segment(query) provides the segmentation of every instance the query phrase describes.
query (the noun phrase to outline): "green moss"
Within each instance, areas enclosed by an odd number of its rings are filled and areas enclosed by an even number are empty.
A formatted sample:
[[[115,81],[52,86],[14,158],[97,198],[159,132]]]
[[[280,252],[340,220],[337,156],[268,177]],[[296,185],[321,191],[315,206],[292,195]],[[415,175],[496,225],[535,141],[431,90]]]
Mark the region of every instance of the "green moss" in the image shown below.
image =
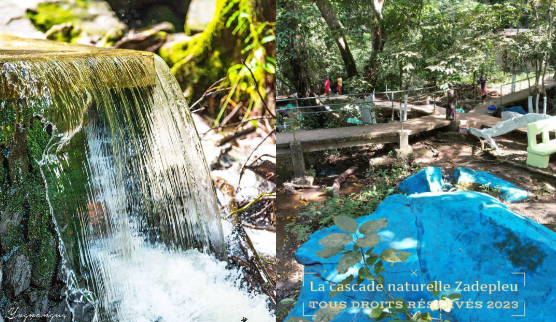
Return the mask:
[[[56,265],[56,259],[57,259],[55,246],[51,215],[46,197],[44,184],[39,173],[33,173],[33,177],[29,180],[28,184],[32,186],[29,192],[29,211],[28,234],[28,249],[37,255],[32,256],[32,278],[35,284],[46,288],[50,284]],[[32,152],[37,154],[37,151]]]
[[[42,154],[50,139],[50,135],[44,130],[41,121],[33,117],[30,108],[25,109],[25,105],[7,104],[8,99],[1,102],[5,106],[11,106],[11,115],[15,115],[15,119],[21,129],[14,133],[5,135],[6,147],[0,148],[2,154],[0,166],[0,205],[1,213],[0,222],[6,226],[4,232],[0,238],[3,255],[17,247],[19,252],[29,256],[32,262],[32,280],[35,285],[45,288],[49,287],[57,264],[57,250],[55,242],[55,233],[52,221],[44,184],[37,161],[42,159]],[[4,159],[9,153],[11,161]],[[8,173],[15,173],[18,175],[8,175]],[[10,120],[14,120],[13,116]]]
[[[13,105],[8,103],[7,99],[6,101],[0,101],[0,145],[4,145],[8,143],[9,140],[13,137],[15,133],[17,116],[15,111]]]
[[[77,0],[73,3],[67,2],[43,2],[39,3],[36,10],[30,10],[27,12],[27,16],[40,31],[46,32],[54,26],[69,22],[77,22],[83,15],[87,13],[89,6],[87,2],[82,0]]]
[[[56,25],[47,31],[46,36],[47,39],[52,40],[63,42],[74,43],[82,36],[82,31],[78,28],[73,26],[73,24],[63,24],[61,25]]]
[[[241,51],[242,43],[241,37],[232,33],[234,25],[226,26],[226,24],[234,12],[236,12],[235,8],[228,9],[227,6],[232,2],[229,0],[217,0],[215,14],[213,19],[202,33],[196,35],[189,40],[184,42],[177,43],[168,48],[164,48],[160,50],[160,55],[171,67],[172,71],[178,80],[182,88],[189,96],[192,100],[198,97],[217,79],[223,77],[226,73],[226,68],[232,65],[234,61],[238,61],[237,53]]]

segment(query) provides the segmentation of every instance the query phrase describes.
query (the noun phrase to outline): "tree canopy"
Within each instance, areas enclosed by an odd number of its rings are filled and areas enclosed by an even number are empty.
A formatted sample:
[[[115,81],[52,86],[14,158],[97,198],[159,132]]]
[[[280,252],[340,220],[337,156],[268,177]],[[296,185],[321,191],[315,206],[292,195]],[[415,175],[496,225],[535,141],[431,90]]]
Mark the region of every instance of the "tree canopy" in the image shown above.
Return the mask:
[[[445,0],[278,0],[277,23],[278,68],[279,92],[297,92],[299,96],[322,92],[322,85],[327,77],[334,79],[338,76],[344,77],[346,89],[351,92],[359,92],[375,88],[384,89],[386,85],[390,88],[401,89],[419,85],[471,82],[482,74],[491,78],[528,69],[538,79],[547,72],[547,68],[554,60],[553,38],[554,10],[555,4],[553,0],[515,0],[505,1]]]

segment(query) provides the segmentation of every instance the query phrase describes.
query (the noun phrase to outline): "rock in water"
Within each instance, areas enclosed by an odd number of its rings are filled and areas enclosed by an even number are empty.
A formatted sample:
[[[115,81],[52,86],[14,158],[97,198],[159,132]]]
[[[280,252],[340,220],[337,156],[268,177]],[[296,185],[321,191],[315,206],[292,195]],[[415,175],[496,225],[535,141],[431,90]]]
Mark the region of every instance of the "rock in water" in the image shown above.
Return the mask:
[[[442,191],[442,172],[440,168],[434,167],[428,167],[414,175],[409,177],[398,185],[398,191],[403,194],[408,195],[417,193],[430,192],[438,192]]]
[[[389,291],[394,298],[401,297],[418,305],[420,300],[427,302],[436,299],[426,290],[398,290],[399,285],[417,286],[426,285],[433,281],[441,282],[444,286],[449,285],[450,289],[442,294],[460,293],[462,297],[450,312],[442,312],[442,319],[452,321],[522,321],[511,315],[523,315],[526,306],[527,321],[556,321],[556,294],[553,279],[556,274],[556,234],[537,223],[512,212],[495,198],[482,193],[465,191],[452,193],[425,193],[406,196],[397,194],[389,197],[382,202],[373,214],[357,219],[359,225],[370,220],[386,217],[389,226],[378,231],[381,241],[372,253],[381,254],[385,249],[394,248],[413,254],[405,261],[390,268],[386,262],[384,275],[386,287],[397,286]],[[362,263],[341,276],[337,274],[336,267],[342,254],[326,259],[319,257],[315,253],[325,248],[317,242],[329,234],[342,232],[337,226],[316,231],[296,253],[297,260],[305,266],[304,284],[298,300],[287,321],[297,321],[291,317],[303,317],[311,321],[319,306],[312,308],[311,301],[339,303],[345,301],[346,308],[333,321],[367,321],[371,310],[361,308],[365,305],[372,307],[374,301],[385,301],[389,298],[382,292],[367,290],[363,292],[345,292],[333,298],[329,298],[330,286],[343,280],[350,273],[356,275]],[[424,308],[410,309],[410,312],[429,312],[433,318],[439,318],[439,311],[431,311],[426,302]],[[365,280],[362,285],[371,286],[371,282]],[[509,285],[507,291],[502,291],[505,285]]]
[[[488,189],[492,189],[502,200],[509,202],[518,202],[527,199],[529,195],[528,191],[519,188],[511,183],[496,177],[489,173],[481,171],[477,171],[472,169],[459,167],[454,173],[454,177],[457,181],[458,184],[466,184],[464,183],[481,185],[486,187],[488,184]]]

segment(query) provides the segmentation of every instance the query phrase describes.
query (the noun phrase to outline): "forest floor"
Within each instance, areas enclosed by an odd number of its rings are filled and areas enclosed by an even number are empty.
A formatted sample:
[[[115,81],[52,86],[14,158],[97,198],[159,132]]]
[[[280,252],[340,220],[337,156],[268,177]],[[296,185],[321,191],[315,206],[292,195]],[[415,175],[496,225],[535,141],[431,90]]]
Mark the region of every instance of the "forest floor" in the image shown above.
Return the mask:
[[[516,131],[495,139],[501,149],[498,157],[482,151],[478,140],[470,135],[462,134],[437,132],[412,138],[410,142],[414,152],[414,164],[420,167],[432,166],[441,168],[444,174],[452,175],[456,168],[465,167],[489,172],[530,192],[530,197],[523,202],[511,204],[505,203],[512,211],[530,218],[556,232],[556,178],[527,170],[527,166],[517,167],[509,162],[525,165],[527,142],[527,135]],[[327,197],[326,191],[314,189],[312,190],[298,190],[298,195],[288,196],[282,191],[278,190],[277,219],[277,232],[278,246],[277,251],[278,277],[277,292],[278,302],[286,298],[297,298],[301,285],[304,267],[296,261],[294,255],[303,242],[298,240],[296,234],[285,229],[285,225],[295,219],[312,202],[324,201]],[[337,175],[352,165],[359,165],[359,170],[347,179],[341,190],[342,195],[356,194],[366,188],[368,182],[364,172],[371,164],[375,167],[391,165],[398,161],[389,154],[390,146],[378,145],[368,148],[353,148],[317,154],[316,184],[325,184],[331,180],[331,176]],[[292,306],[288,304],[278,306],[278,321],[283,321]],[[548,169],[544,169],[546,173],[556,174],[556,155],[553,155]],[[336,171],[329,170],[337,167]]]

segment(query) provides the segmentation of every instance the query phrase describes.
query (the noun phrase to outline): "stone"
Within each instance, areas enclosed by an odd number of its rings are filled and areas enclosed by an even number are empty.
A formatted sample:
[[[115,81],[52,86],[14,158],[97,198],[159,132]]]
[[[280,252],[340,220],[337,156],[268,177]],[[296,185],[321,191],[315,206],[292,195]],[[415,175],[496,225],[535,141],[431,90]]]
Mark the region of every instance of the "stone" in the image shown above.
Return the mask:
[[[412,253],[407,260],[392,267],[384,265],[385,285],[427,285],[435,280],[450,288],[441,294],[459,293],[463,297],[457,302],[466,303],[471,300],[472,306],[481,301],[482,308],[466,309],[465,304],[460,309],[456,306],[449,312],[442,312],[442,319],[452,321],[519,321],[514,315],[523,315],[526,303],[527,321],[556,321],[556,307],[553,277],[556,273],[556,234],[534,221],[514,213],[498,200],[488,195],[470,191],[453,192],[430,192],[406,196],[398,194],[390,196],[381,203],[373,214],[356,219],[359,225],[371,220],[387,218],[388,226],[378,231],[382,241],[373,249],[373,253],[380,254],[386,249],[391,248]],[[371,310],[361,308],[362,302],[384,301],[388,299],[384,292],[371,289],[373,282],[365,281],[361,283],[370,289],[364,292],[344,292],[333,298],[329,297],[329,287],[340,282],[350,274],[358,275],[358,270],[363,264],[358,264],[346,274],[340,275],[335,271],[342,253],[324,260],[315,254],[325,247],[317,242],[329,234],[342,232],[335,226],[314,232],[296,254],[296,259],[305,266],[303,286],[296,304],[286,321],[298,321],[292,317],[303,317],[311,321],[318,308],[311,308],[311,301],[334,302],[344,302],[349,309],[343,310],[332,322],[367,321]],[[389,290],[393,298],[402,297],[407,301],[418,303],[421,299],[428,303],[436,298],[425,289],[412,291]],[[489,302],[516,302],[516,308],[504,309],[488,309]],[[464,291],[465,285],[473,286],[478,281],[477,286],[498,289],[493,291]],[[408,309],[412,313],[418,311],[431,313],[432,318],[439,319],[439,311],[431,311],[425,302],[425,309]],[[517,291],[502,291],[502,285],[513,285]]]
[[[394,151],[397,157],[406,157],[412,154],[414,152],[410,144],[409,146],[409,135],[408,131],[400,131],[398,134],[398,144]]]
[[[454,178],[457,182],[458,185],[463,184],[487,185],[495,192],[500,191],[498,197],[507,202],[518,202],[527,199],[529,196],[529,192],[517,187],[511,183],[496,177],[489,173],[481,171],[477,171],[472,169],[459,167],[454,173]]]
[[[302,147],[300,143],[298,142],[292,142],[291,144],[290,142],[290,147],[292,162],[294,170],[294,177],[297,178],[303,178],[305,175],[305,165]]]
[[[402,194],[409,195],[417,193],[430,192],[438,192],[442,191],[443,184],[442,175],[442,169],[435,167],[428,167],[423,170],[401,182],[397,187],[398,191]]]
[[[19,254],[14,254],[7,260],[5,272],[5,277],[4,286],[7,290],[11,297],[14,298],[24,291],[29,288],[31,280],[31,265],[29,259],[25,255]]]
[[[16,35],[17,36],[29,38],[44,38],[44,34],[38,31],[26,15],[26,8],[19,2],[15,0],[0,0],[0,12],[2,13],[0,16],[0,33]]]
[[[71,311],[67,305],[66,301],[60,301],[51,309],[50,314],[54,316],[50,322],[65,322],[72,321],[71,315]]]

